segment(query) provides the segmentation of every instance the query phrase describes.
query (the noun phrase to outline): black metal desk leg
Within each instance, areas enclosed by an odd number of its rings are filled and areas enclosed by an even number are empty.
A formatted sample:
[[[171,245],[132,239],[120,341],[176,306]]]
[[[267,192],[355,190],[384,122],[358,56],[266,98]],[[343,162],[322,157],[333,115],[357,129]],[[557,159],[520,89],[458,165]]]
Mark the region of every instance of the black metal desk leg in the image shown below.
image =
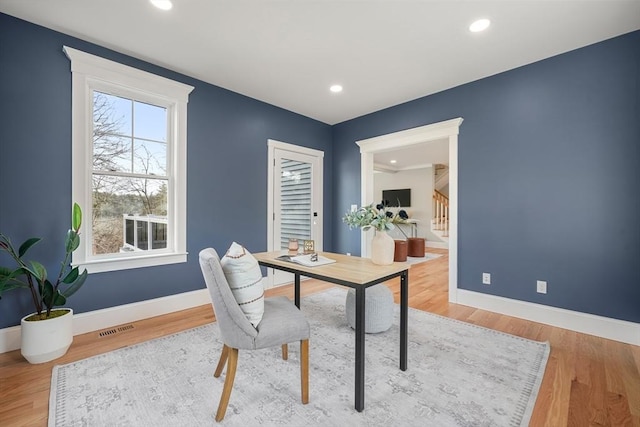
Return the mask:
[[[364,395],[365,373],[365,288],[358,285],[355,289],[356,293],[355,304],[356,323],[355,334],[355,408],[358,412],[362,412],[364,408]]]
[[[408,269],[400,275],[401,287],[401,293],[400,297],[401,301],[400,320],[400,368],[403,372],[407,370],[408,337]]]
[[[300,307],[300,274],[296,273],[294,275],[294,300],[295,304],[299,309]]]

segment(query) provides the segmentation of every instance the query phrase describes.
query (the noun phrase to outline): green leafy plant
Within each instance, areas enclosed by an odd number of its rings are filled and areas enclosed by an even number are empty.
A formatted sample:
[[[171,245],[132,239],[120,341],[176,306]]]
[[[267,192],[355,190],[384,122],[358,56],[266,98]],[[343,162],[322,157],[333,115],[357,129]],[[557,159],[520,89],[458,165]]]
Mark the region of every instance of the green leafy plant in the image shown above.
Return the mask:
[[[406,211],[401,208],[396,215],[387,209],[384,202],[374,206],[373,204],[362,207],[354,211],[348,212],[344,215],[343,220],[350,228],[360,227],[364,231],[374,228],[380,231],[391,230],[395,228],[394,224],[408,224],[409,217]],[[407,239],[406,234],[399,226],[398,228]]]
[[[364,231],[374,228],[379,231],[385,231],[394,229],[394,219],[395,215],[391,212],[382,204],[375,205],[371,204],[370,205],[361,207],[354,211],[348,212],[343,216],[343,221],[351,228],[359,227]]]
[[[87,277],[87,270],[80,273],[78,267],[71,268],[71,255],[78,247],[80,243],[79,230],[82,223],[82,212],[80,206],[75,202],[72,213],[72,227],[68,230],[65,240],[65,253],[58,276],[54,281],[49,280],[46,268],[40,263],[36,261],[26,261],[25,256],[30,249],[42,239],[38,238],[29,238],[16,250],[11,241],[6,235],[0,233],[0,249],[8,254],[18,264],[14,269],[0,266],[0,299],[3,292],[14,289],[26,289],[30,291],[37,316],[41,320],[51,317],[52,308],[66,304],[67,298],[74,294],[84,283]]]

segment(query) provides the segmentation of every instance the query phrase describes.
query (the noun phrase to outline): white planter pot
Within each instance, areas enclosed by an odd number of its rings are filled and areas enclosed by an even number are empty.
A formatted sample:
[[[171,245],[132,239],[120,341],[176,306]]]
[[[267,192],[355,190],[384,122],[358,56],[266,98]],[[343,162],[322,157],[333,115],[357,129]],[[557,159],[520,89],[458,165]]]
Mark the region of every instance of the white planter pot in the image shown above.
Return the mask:
[[[67,314],[51,319],[35,321],[26,321],[25,319],[32,315],[33,313],[21,319],[21,353],[29,363],[36,364],[48,362],[64,355],[70,346],[73,340],[73,311],[70,309],[56,309],[51,311],[68,310]]]
[[[371,259],[374,264],[383,265],[388,265],[392,264],[394,259],[395,243],[392,237],[388,235],[386,231],[380,231],[376,230],[371,245]]]

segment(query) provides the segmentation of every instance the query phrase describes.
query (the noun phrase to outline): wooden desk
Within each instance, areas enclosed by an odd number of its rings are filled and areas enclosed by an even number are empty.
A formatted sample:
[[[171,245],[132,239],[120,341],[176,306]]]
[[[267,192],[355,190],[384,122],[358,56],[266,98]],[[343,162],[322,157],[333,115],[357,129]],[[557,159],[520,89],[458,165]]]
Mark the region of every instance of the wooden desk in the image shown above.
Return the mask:
[[[408,338],[407,334],[408,314],[408,276],[409,264],[402,262],[398,262],[385,266],[373,264],[370,259],[325,252],[320,252],[323,256],[336,260],[336,263],[314,267],[307,267],[291,262],[275,259],[287,251],[275,251],[252,254],[258,261],[260,265],[289,272],[294,274],[295,304],[300,308],[300,279],[301,275],[344,286],[354,288],[356,296],[355,307],[356,320],[355,337],[355,409],[360,412],[364,409],[365,348],[365,300],[366,288],[399,276],[401,285],[400,306],[400,369],[405,372],[407,368],[407,356]]]

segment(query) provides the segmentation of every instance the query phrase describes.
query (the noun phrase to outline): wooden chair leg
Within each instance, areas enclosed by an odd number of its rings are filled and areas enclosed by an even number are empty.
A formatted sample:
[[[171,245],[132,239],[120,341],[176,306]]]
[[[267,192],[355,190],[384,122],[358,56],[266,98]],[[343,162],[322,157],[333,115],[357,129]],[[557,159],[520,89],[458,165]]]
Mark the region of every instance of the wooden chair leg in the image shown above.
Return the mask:
[[[223,370],[227,360],[229,348],[225,345],[223,345],[223,347],[221,355],[216,369],[214,375],[215,378],[217,378],[221,375],[222,371]]]
[[[229,401],[230,396],[234,381],[237,366],[238,356],[238,349],[226,347],[228,348],[228,362],[224,386],[216,415],[216,421],[219,422],[224,418]]]
[[[301,385],[301,389],[302,403],[307,404],[309,400],[309,340],[300,340],[300,347]]]
[[[284,343],[286,344],[282,344],[282,359],[284,360],[288,360],[288,344]]]

